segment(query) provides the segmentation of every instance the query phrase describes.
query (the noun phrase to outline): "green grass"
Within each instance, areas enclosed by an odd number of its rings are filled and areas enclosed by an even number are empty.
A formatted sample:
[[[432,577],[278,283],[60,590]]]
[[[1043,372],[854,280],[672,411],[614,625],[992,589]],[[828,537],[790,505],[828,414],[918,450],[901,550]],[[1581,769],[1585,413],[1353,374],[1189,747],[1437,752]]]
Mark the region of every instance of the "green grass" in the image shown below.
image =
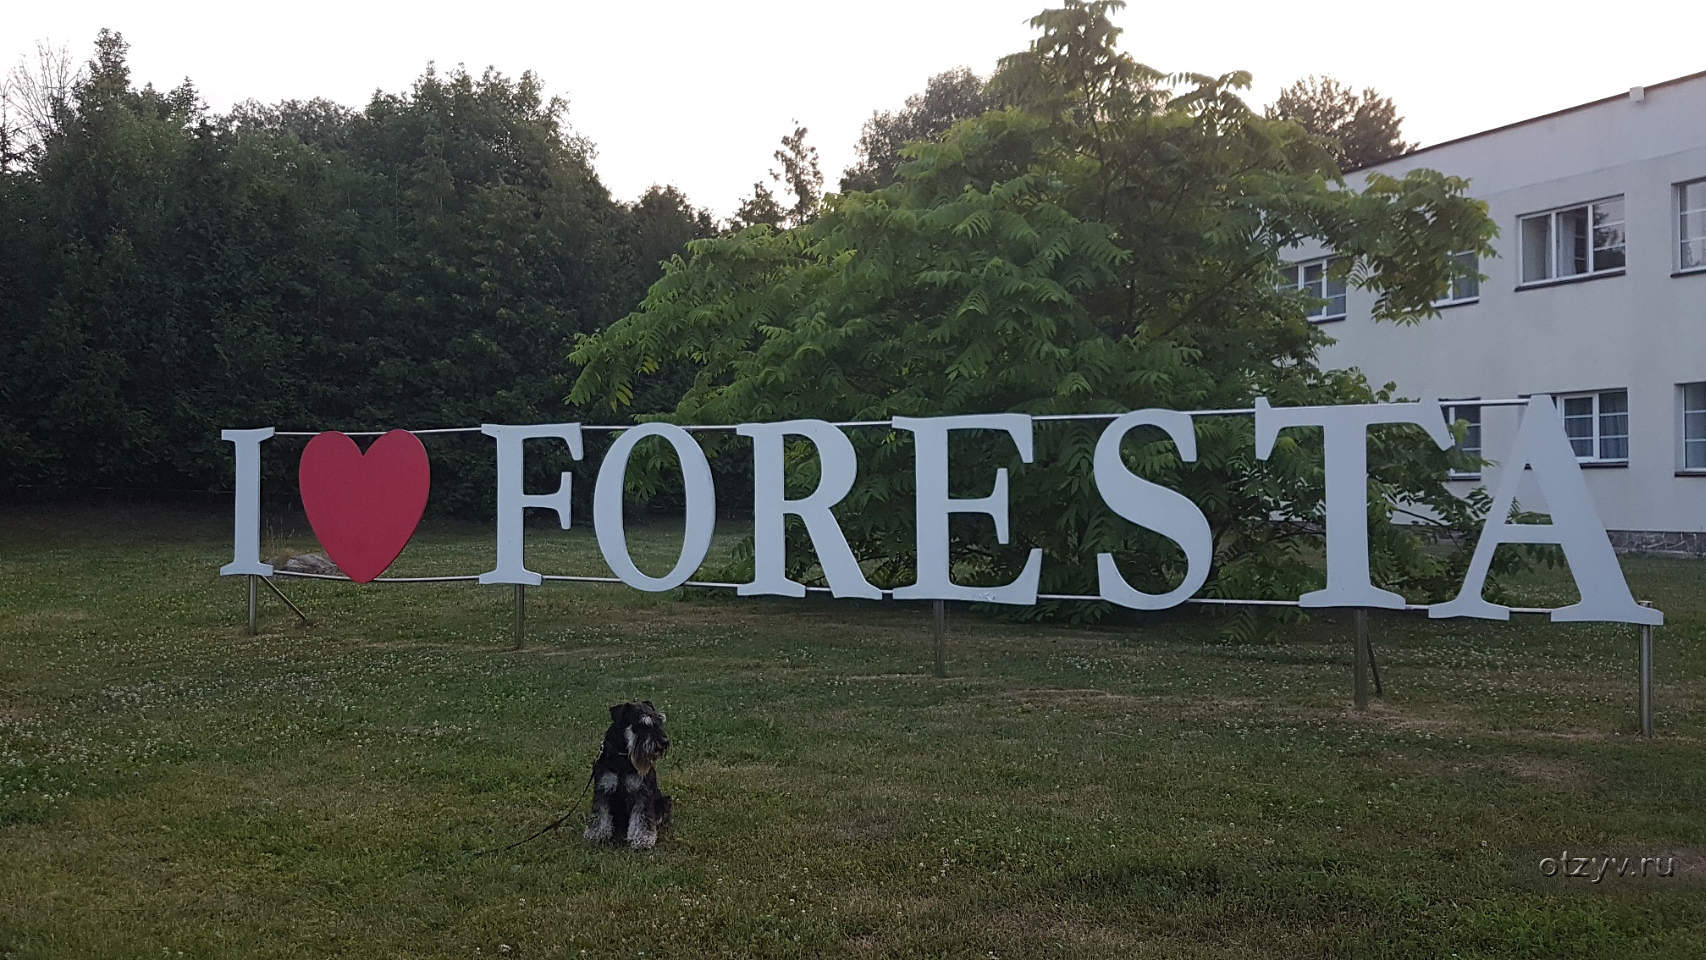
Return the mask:
[[[527,648],[511,650],[509,589],[465,584],[397,586],[278,581],[316,620],[303,627],[263,590],[261,635],[245,635],[243,582],[214,575],[230,551],[227,519],[162,510],[0,511],[0,957],[313,957],[520,956],[1430,957],[1691,956],[1706,954],[1706,899],[1692,878],[1591,884],[1538,877],[1547,853],[1638,854],[1706,850],[1705,565],[1681,560],[1627,559],[1633,589],[1668,612],[1658,636],[1657,738],[1635,737],[1636,627],[1374,618],[1385,693],[1365,715],[1349,709],[1348,616],[1274,628],[1260,643],[1223,643],[1215,618],[1192,614],[1085,630],[1013,625],[953,612],[947,680],[932,677],[927,605],[653,596],[613,586],[551,585],[529,591]],[[674,749],[659,772],[676,799],[677,826],[652,853],[590,848],[567,830],[494,857],[470,853],[523,836],[577,800],[612,702],[649,697],[667,712]],[[394,573],[479,572],[492,562],[489,529],[423,530]],[[530,530],[529,563],[549,572],[605,573],[589,533]],[[674,559],[671,531],[638,529],[633,539],[648,570]],[[1536,577],[1532,600],[1568,600],[1569,582]],[[301,529],[270,537],[269,549],[314,546]]]

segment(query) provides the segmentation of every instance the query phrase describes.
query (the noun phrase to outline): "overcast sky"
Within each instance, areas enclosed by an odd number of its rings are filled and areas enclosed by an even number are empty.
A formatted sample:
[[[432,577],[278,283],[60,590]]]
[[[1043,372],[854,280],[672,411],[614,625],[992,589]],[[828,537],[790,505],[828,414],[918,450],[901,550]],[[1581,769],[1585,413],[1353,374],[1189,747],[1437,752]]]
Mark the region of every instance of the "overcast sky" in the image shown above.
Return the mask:
[[[852,157],[861,124],[874,109],[895,109],[933,74],[962,64],[986,75],[1000,56],[1023,48],[1033,35],[1026,20],[1053,0],[742,0],[738,2],[487,2],[383,4],[305,0],[283,4],[19,0],[0,16],[0,55],[10,67],[44,38],[86,60],[99,27],[119,29],[130,43],[133,80],[170,88],[187,75],[215,111],[250,97],[265,102],[319,96],[359,107],[375,89],[405,90],[429,61],[478,71],[491,64],[511,76],[531,68],[570,103],[571,125],[597,144],[599,174],[618,199],[633,199],[651,183],[674,183],[698,203],[726,216],[766,171],[779,138],[796,120],[809,127],[831,187]],[[1706,13],[1697,2],[1647,2],[1619,8],[1566,0],[1323,4],[1223,1],[1132,4],[1118,15],[1126,51],[1159,70],[1215,73],[1245,68],[1256,76],[1249,102],[1267,104],[1281,87],[1308,73],[1328,73],[1354,86],[1373,86],[1399,103],[1408,140],[1433,143],[1706,68]]]

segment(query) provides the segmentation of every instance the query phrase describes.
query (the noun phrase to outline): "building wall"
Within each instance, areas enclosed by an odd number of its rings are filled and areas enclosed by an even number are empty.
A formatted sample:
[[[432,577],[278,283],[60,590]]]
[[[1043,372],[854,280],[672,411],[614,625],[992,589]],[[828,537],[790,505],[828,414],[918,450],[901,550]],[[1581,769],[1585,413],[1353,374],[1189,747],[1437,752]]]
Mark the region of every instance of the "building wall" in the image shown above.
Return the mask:
[[[1677,275],[1675,183],[1706,176],[1706,76],[1647,89],[1640,101],[1628,96],[1417,152],[1373,169],[1398,177],[1411,168],[1427,167],[1471,179],[1470,194],[1485,201],[1499,230],[1496,259],[1482,258],[1479,301],[1444,308],[1438,316],[1409,327],[1371,321],[1372,295],[1353,289],[1348,293],[1346,318],[1322,325],[1337,341],[1324,352],[1323,366],[1360,368],[1376,386],[1391,381],[1409,398],[1430,390],[1442,398],[1494,398],[1626,387],[1630,403],[1628,466],[1584,467],[1584,475],[1606,528],[1625,531],[1706,532],[1706,474],[1679,475],[1679,383],[1706,381],[1706,272]],[[1519,289],[1519,219],[1521,215],[1620,194],[1625,198],[1626,266],[1623,274]],[[1498,461],[1514,439],[1519,408],[1483,409],[1483,456]],[[1544,510],[1544,502],[1529,480],[1520,498],[1523,509]],[[1496,464],[1478,481],[1493,486],[1499,474]]]

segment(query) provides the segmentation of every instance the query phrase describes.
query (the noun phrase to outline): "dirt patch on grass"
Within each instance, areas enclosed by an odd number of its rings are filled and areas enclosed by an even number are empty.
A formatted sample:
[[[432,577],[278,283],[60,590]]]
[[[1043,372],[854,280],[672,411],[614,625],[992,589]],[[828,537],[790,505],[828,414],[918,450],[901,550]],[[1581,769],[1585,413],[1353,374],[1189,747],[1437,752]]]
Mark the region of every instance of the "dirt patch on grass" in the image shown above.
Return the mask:
[[[927,671],[910,673],[867,674],[855,675],[836,675],[835,680],[848,683],[879,685],[905,685],[909,688],[919,687],[941,689],[956,689],[989,687],[989,679],[965,676],[938,677]]]
[[[1423,712],[1413,707],[1397,705],[1387,701],[1371,701],[1366,711],[1359,711],[1349,705],[1335,712],[1338,720],[1406,732],[1422,732],[1438,734],[1450,732],[1459,732],[1469,729],[1473,726],[1457,713]]]
[[[749,779],[769,783],[776,783],[787,779],[782,768],[773,764],[745,762],[725,762],[706,760],[698,760],[677,767],[677,776],[711,780],[734,778],[746,783]]]
[[[825,832],[834,839],[855,843],[865,843],[892,838],[896,832],[896,821],[894,817],[871,813],[856,813],[839,816],[827,824]]]
[[[863,934],[850,937],[845,941],[848,949],[857,953],[869,953],[877,951],[881,945],[881,940],[876,934]]]
[[[1143,697],[1093,688],[1023,688],[986,695],[977,699],[1016,701],[1022,706],[1033,707],[1044,706],[1048,707],[1085,706],[1128,708],[1157,705],[1154,697]]]
[[[409,640],[396,640],[384,641],[361,639],[357,641],[358,646],[366,649],[383,650],[445,649],[469,649],[466,645],[440,642],[433,642]]]
[[[86,610],[68,607],[35,610],[27,612],[0,616],[0,631],[7,634],[24,632],[32,629],[47,630],[58,630],[74,624],[86,623],[94,619]]]
[[[1390,731],[1428,733],[1437,736],[1473,735],[1523,743],[1551,742],[1604,742],[1627,738],[1630,731],[1622,729],[1567,728],[1563,729],[1516,728],[1473,717],[1468,710],[1431,705],[1424,710],[1411,706],[1376,700],[1371,702],[1367,711],[1358,711],[1348,706],[1332,713],[1341,721]],[[1691,742],[1700,738],[1683,735],[1665,734],[1666,741]]]
[[[39,714],[39,710],[18,704],[0,703],[0,723],[19,723],[36,718]]]
[[[1503,766],[1508,772],[1521,779],[1553,785],[1579,788],[1584,785],[1585,774],[1582,768],[1578,765],[1550,758],[1512,756],[1505,758]]]
[[[510,652],[522,653],[547,658],[575,658],[629,652],[629,648],[618,642],[613,642],[603,645],[567,647],[556,647],[544,645],[531,645]]]
[[[1573,742],[1597,742],[1611,739],[1616,735],[1616,731],[1600,730],[1571,729],[1573,730],[1541,730],[1513,732],[1507,731],[1521,737],[1529,737],[1537,739],[1552,739]]]
[[[923,894],[915,887],[893,889],[860,888],[849,890],[839,898],[844,912],[905,920],[916,920],[927,916],[938,909],[941,903],[940,898]]]
[[[1136,942],[1130,932],[1074,919],[1056,921],[1047,927],[1049,941],[1106,949],[1129,948]]]
[[[1132,950],[1141,939],[1132,931],[1095,923],[1048,908],[1019,908],[1000,911],[990,916],[987,921],[990,929],[1001,933],[1003,938],[1018,942],[1046,943],[1094,950],[1098,953]]]

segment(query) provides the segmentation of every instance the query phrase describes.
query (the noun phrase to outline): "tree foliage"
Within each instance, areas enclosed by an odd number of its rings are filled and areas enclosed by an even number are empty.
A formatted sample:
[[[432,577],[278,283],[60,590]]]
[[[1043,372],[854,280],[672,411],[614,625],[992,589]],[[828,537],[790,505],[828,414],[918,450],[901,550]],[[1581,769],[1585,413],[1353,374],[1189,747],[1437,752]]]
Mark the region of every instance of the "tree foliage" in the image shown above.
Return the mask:
[[[66,114],[71,93],[85,79],[85,74],[65,47],[56,48],[44,42],[37,42],[34,59],[23,58],[0,81],[0,171],[25,163],[37,156],[41,147],[57,128]]]
[[[1361,402],[1385,398],[1354,371],[1321,370],[1315,358],[1327,335],[1305,320],[1306,295],[1279,288],[1278,263],[1292,245],[1317,237],[1345,257],[1349,282],[1373,295],[1379,320],[1417,322],[1449,281],[1448,253],[1487,248],[1494,229],[1462,180],[1423,170],[1346,189],[1332,155],[1295,125],[1254,114],[1237,95],[1248,76],[1163,75],[1122,53],[1109,14],[1119,3],[1074,1],[1033,18],[1040,38],[999,65],[988,92],[1001,107],[955,124],[939,142],[917,143],[892,185],[833,196],[816,220],[793,230],[757,230],[691,243],[687,257],[672,261],[639,310],[578,344],[573,402],[626,409],[636,380],[669,363],[691,363],[695,378],[669,418],[679,422],[722,423],[810,416],[839,421],[1016,410],[1033,414],[1248,408],[1259,395],[1278,405]],[[966,437],[952,445],[954,496],[985,495],[996,467],[1011,470],[1012,542],[998,545],[987,523],[954,522],[951,549],[965,581],[1007,582],[1032,547],[1044,547],[1043,592],[1093,594],[1096,553],[1111,552],[1139,589],[1168,589],[1182,573],[1178,549],[1101,507],[1089,467],[1100,423],[1039,422],[1034,463],[1022,463],[1005,438]],[[1122,452],[1136,473],[1185,493],[1205,511],[1215,532],[1215,569],[1207,595],[1289,598],[1320,583],[1312,560],[1324,515],[1320,435],[1288,430],[1266,462],[1257,460],[1248,416],[1198,417],[1196,462],[1184,462],[1164,436],[1133,433]],[[1412,595],[1438,593],[1461,568],[1462,556],[1431,551],[1414,529],[1386,522],[1395,509],[1412,509],[1464,529],[1486,506],[1456,499],[1442,484],[1447,459],[1412,428],[1375,428],[1369,442],[1373,569],[1379,582]],[[910,582],[914,558],[911,442],[893,429],[853,428],[862,474],[837,515],[866,567],[887,584]],[[815,485],[816,459],[806,446],[789,450],[791,496]],[[795,575],[810,575],[814,557],[795,529],[788,556]]]
[[[1321,138],[1344,171],[1359,169],[1406,152],[1415,147],[1401,137],[1401,118],[1394,103],[1371,88],[1366,88],[1359,94],[1329,76],[1311,76],[1297,81],[1282,91],[1267,112],[1270,118],[1295,122],[1311,135]]]
[[[244,105],[222,116],[207,112],[188,83],[167,93],[131,85],[122,37],[103,32],[86,73],[74,83],[29,161],[0,176],[0,316],[8,348],[0,354],[0,483],[214,489],[230,483],[230,451],[219,429],[268,423],[283,429],[423,427],[563,419],[569,380],[560,362],[576,333],[596,330],[628,311],[684,242],[715,232],[709,216],[672,188],[655,188],[631,205],[613,201],[591,167],[590,146],[569,130],[564,101],[546,96],[538,77],[427,70],[406,92],[378,94],[359,112],[320,101]],[[489,507],[490,442],[472,436],[434,445],[434,508]],[[295,459],[280,439],[267,450],[268,489],[289,492]]]
[[[822,199],[823,180],[817,150],[806,142],[807,127],[797,125],[792,132],[784,135],[773,157],[780,168],[769,171],[770,181],[783,189],[785,197],[792,196],[792,202],[785,207],[771,187],[762,181],[753,183],[753,196],[743,201],[731,219],[730,228],[737,231],[759,224],[775,228],[801,226],[815,216]]]
[[[876,112],[863,124],[856,163],[841,176],[841,192],[878,189],[894,182],[899,165],[905,160],[903,150],[909,143],[938,140],[956,121],[983,114],[993,103],[985,88],[985,82],[969,69],[959,68],[935,75],[928,80],[925,90],[909,97],[901,110]]]

